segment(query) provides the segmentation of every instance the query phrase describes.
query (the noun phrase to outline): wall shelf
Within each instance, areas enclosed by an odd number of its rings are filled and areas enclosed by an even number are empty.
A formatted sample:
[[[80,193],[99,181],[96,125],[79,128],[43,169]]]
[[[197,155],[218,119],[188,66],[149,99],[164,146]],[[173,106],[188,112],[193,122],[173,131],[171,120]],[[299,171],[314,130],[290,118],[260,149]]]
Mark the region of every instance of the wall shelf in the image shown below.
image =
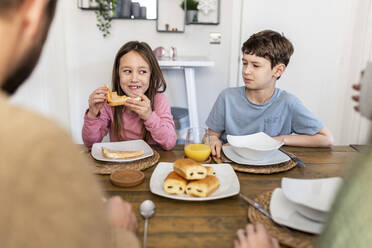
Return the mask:
[[[156,7],[156,14],[150,15],[154,18],[136,18],[132,17],[114,16],[111,17],[111,20],[156,20],[156,28],[157,32],[162,33],[185,33],[185,25],[219,25],[220,13],[220,0],[215,0],[211,2],[203,2],[203,0],[199,0],[199,4],[203,4],[203,9],[199,9],[196,13],[198,22],[189,22],[188,18],[187,3],[184,11],[180,6],[183,0],[151,0],[154,1],[150,4],[143,2],[145,5],[149,4],[154,11]],[[77,5],[80,10],[87,11],[93,11],[98,10],[94,0],[77,0],[78,4]],[[85,7],[90,5],[85,1],[91,2],[93,7]],[[123,14],[121,7],[117,13]],[[134,2],[139,2],[142,0],[131,0]],[[177,29],[176,31],[172,31],[173,27]]]

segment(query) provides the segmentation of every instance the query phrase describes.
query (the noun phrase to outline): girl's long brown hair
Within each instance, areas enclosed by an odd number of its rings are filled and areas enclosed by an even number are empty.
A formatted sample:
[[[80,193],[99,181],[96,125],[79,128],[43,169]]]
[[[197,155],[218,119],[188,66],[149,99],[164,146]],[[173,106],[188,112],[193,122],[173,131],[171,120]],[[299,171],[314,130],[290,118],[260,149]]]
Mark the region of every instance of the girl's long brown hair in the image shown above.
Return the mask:
[[[144,42],[134,41],[130,41],[123,45],[119,50],[116,55],[113,68],[112,77],[112,89],[117,92],[117,94],[121,96],[125,94],[120,85],[119,69],[121,57],[130,52],[135,51],[147,62],[150,67],[151,72],[150,78],[149,87],[145,94],[151,102],[151,107],[153,111],[154,107],[154,98],[157,92],[164,92],[166,89],[166,83],[163,76],[162,72],[156,58],[151,48],[148,44]],[[125,137],[122,137],[120,130],[122,130],[123,126],[122,114],[124,110],[124,106],[116,106],[114,110],[114,124],[113,122],[114,134],[121,140],[125,140]],[[152,135],[144,127],[142,127],[143,139],[147,142]]]

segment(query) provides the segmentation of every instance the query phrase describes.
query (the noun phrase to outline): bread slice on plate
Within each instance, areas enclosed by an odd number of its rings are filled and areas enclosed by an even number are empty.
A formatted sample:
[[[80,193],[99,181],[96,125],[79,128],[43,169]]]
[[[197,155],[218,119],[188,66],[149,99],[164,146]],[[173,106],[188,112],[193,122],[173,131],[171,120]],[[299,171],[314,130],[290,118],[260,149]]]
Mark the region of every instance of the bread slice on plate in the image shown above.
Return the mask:
[[[202,165],[190,159],[179,159],[174,162],[174,171],[179,175],[183,177],[184,179],[191,180],[204,179],[207,175],[207,169]]]
[[[212,193],[219,188],[220,184],[219,180],[217,177],[213,176],[207,176],[206,178],[199,180],[191,181],[187,184],[186,189],[186,191],[187,195],[192,196],[202,197],[206,197]]]
[[[164,181],[163,187],[165,192],[169,194],[185,195],[184,194],[186,189],[187,181],[188,180],[186,180],[173,171],[171,172],[170,172]]]
[[[205,167],[207,170],[207,175],[214,176],[216,176],[216,173],[214,169],[210,166],[205,166]]]
[[[144,154],[144,150],[136,151],[121,151],[109,149],[110,148],[101,147],[102,153],[104,157],[112,159],[120,159],[133,158],[141,156]]]

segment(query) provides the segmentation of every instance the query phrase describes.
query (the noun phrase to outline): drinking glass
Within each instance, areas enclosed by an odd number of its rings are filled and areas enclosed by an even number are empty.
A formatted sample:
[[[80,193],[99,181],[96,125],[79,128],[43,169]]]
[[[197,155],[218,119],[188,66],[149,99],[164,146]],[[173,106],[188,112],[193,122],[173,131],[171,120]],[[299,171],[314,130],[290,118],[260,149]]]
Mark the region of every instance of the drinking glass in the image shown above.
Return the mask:
[[[211,151],[210,146],[210,137],[207,128],[196,127],[194,128],[190,128],[187,130],[185,144],[184,151],[187,157],[194,160],[198,162],[202,162],[207,160],[207,159],[210,155]]]

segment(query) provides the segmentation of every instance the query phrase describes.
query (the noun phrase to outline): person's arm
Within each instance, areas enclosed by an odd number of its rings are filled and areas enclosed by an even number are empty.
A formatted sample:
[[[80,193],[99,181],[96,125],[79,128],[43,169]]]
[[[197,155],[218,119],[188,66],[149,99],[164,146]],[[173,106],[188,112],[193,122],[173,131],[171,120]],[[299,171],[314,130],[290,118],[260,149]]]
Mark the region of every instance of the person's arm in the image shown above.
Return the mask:
[[[220,158],[221,154],[222,143],[219,138],[221,135],[221,133],[220,132],[216,132],[209,128],[208,130],[210,137],[210,143],[211,151],[212,155],[218,157],[216,158]]]
[[[314,135],[305,135],[301,134],[287,135],[283,135],[275,137],[274,138],[282,142],[286,145],[291,146],[313,147],[328,147],[332,146],[333,142],[333,136],[329,129],[325,126],[324,128]]]
[[[85,145],[89,148],[95,143],[100,142],[102,141],[103,137],[105,137],[107,134],[109,130],[110,124],[111,123],[109,114],[104,107],[103,107],[97,117],[92,117],[94,118],[89,117],[88,113],[89,111],[87,110],[84,117],[84,122],[82,130],[82,138]]]
[[[176,144],[177,136],[175,131],[175,127],[169,105],[164,94],[157,94],[155,100],[154,109],[148,119],[144,121],[145,128],[150,132],[153,139],[156,143],[160,145],[163,149],[168,150],[173,149]]]
[[[308,109],[304,105],[297,97],[293,96],[292,95],[289,99],[289,104],[291,116],[291,135],[283,135],[276,138],[283,141],[285,145],[293,146],[312,147],[328,147],[332,146],[333,142],[333,136],[330,130]]]
[[[135,214],[132,207],[130,203],[123,201],[119,196],[115,196],[107,200],[107,207],[109,223],[114,235],[113,239],[114,247],[140,247],[138,240],[135,235],[137,227],[137,222]]]
[[[221,135],[224,131],[225,125],[225,105],[226,91],[222,91],[224,92],[220,93],[210,112],[208,117],[206,121],[206,125],[207,125],[210,137],[210,143],[211,151],[212,155],[217,157],[218,158],[222,157],[221,156],[222,141],[219,139]],[[214,131],[217,130],[219,131]]]
[[[16,247],[22,247],[30,240],[26,237],[46,237],[42,239],[36,239],[32,241],[35,247],[55,247],[57,243],[72,248],[88,247],[92,248],[101,247],[140,247],[138,240],[133,232],[135,225],[135,220],[128,203],[122,203],[120,208],[115,207],[123,201],[109,200],[109,204],[112,211],[107,211],[102,201],[102,190],[98,181],[91,172],[94,165],[89,165],[90,161],[77,150],[69,135],[45,120],[32,123],[38,127],[30,131],[26,137],[22,139],[25,148],[20,154],[25,157],[10,160],[12,169],[6,176],[8,178],[0,180],[2,188],[7,188],[20,178],[24,182],[17,186],[16,190],[4,195],[4,199],[11,199],[2,204],[0,215],[1,219],[7,219],[10,223],[8,230],[9,234],[16,233],[20,234],[9,241]],[[13,179],[8,179],[9,175],[14,175]],[[21,176],[17,171],[24,171]],[[28,223],[26,229],[24,223]]]

